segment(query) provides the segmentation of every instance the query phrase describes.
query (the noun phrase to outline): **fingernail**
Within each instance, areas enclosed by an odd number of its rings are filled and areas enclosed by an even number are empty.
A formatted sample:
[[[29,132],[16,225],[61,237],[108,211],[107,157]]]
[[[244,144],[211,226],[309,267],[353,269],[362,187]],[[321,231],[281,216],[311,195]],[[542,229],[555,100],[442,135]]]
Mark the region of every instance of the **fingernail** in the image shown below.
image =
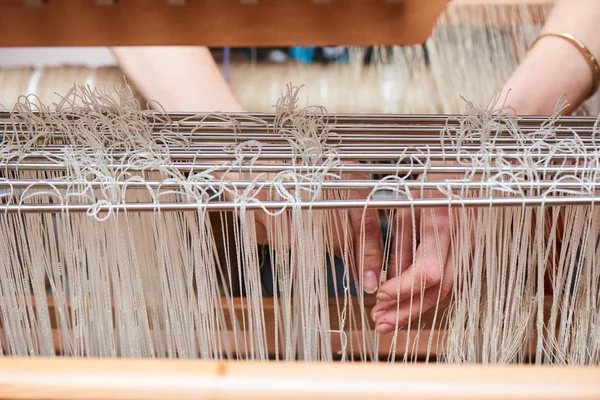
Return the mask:
[[[379,281],[378,277],[376,273],[372,271],[367,271],[364,276],[364,288],[365,292],[371,294],[375,293],[378,287],[378,281]]]
[[[376,322],[382,315],[386,313],[387,310],[380,310],[371,316],[374,322]]]
[[[390,332],[393,331],[394,327],[391,325],[386,323],[382,323],[382,324],[376,326],[377,331],[381,334],[385,334]]]
[[[379,292],[376,297],[377,297],[378,300],[383,301],[391,301],[393,300],[391,296],[384,292]]]

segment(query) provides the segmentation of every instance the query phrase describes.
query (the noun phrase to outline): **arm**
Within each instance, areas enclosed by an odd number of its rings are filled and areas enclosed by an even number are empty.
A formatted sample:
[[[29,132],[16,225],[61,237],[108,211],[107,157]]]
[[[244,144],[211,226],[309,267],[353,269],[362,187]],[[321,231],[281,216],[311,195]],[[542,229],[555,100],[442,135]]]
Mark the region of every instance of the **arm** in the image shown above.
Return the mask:
[[[552,37],[543,37],[535,44],[523,62],[505,84],[503,93],[510,91],[507,102],[518,114],[552,114],[560,97],[565,95],[570,105],[564,113],[572,113],[591,93],[593,83],[591,70],[585,58],[575,46],[562,38]],[[598,24],[600,20],[600,0],[559,0],[555,5],[543,29],[543,33],[558,32],[569,33],[583,42],[596,57],[600,57],[600,34],[598,34]]]
[[[409,232],[408,239],[397,239],[397,247],[405,256],[392,266],[389,278],[379,289],[377,305],[373,308],[371,317],[375,320],[378,331],[383,334],[393,332],[396,326],[402,327],[423,313],[444,303],[452,289],[454,261],[449,239],[450,222],[447,209],[426,210],[421,216],[421,241],[414,255],[410,248],[411,218],[404,213],[403,222],[397,221],[397,232]],[[571,105],[564,112],[569,113],[579,106],[591,93],[593,85],[592,72],[585,58],[575,46],[562,38],[544,37],[533,47],[524,61],[506,83],[503,92],[509,93],[507,104],[513,107],[518,114],[552,114],[559,99],[566,95]],[[564,0],[557,2],[542,32],[556,32],[569,33],[583,42],[594,55],[600,56],[600,37],[597,33],[597,25],[600,20],[600,0]],[[414,287],[413,282],[420,286]]]
[[[210,112],[214,111],[235,112],[240,112],[244,110],[223,78],[219,69],[208,49],[204,47],[117,47],[111,49],[123,71],[146,99],[151,100],[157,100],[165,110],[175,112]]]
[[[167,112],[204,112],[209,111],[240,112],[244,111],[221,74],[208,49],[204,47],[119,47],[111,49],[121,68],[146,99],[157,100]],[[365,270],[372,273],[366,275],[365,289],[369,292],[374,292],[377,288],[379,276],[376,272],[381,268],[382,256],[380,249],[381,234],[376,212],[370,211],[364,216],[367,227],[364,240],[365,244],[364,254],[356,254],[358,264],[364,256]],[[361,210],[353,210],[350,214],[356,243],[363,243],[360,226],[363,218]],[[266,214],[257,213],[258,228],[257,233],[258,242],[262,243],[266,242]],[[366,197],[365,191],[354,193],[357,198]],[[367,179],[359,175],[357,179]]]

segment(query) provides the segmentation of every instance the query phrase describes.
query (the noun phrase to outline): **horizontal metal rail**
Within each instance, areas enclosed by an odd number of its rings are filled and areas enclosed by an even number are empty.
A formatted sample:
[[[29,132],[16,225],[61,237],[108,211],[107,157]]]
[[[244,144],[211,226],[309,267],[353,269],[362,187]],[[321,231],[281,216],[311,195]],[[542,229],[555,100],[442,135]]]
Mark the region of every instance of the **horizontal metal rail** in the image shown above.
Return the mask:
[[[234,190],[239,189],[254,188],[262,190],[272,190],[277,187],[287,189],[306,189],[316,187],[326,190],[345,190],[362,189],[395,190],[403,189],[416,190],[422,189],[427,190],[445,189],[452,190],[495,190],[532,191],[563,190],[583,192],[582,188],[587,188],[591,190],[600,189],[600,175],[596,181],[577,182],[544,180],[533,182],[509,182],[475,181],[462,182],[450,180],[446,181],[427,181],[423,182],[414,180],[394,181],[358,180],[326,181],[317,183],[305,182],[292,182],[267,180],[263,181],[239,180],[182,181],[176,182],[167,180],[125,181],[107,182],[89,181],[79,182],[75,181],[11,179],[4,181],[0,181],[0,189],[6,190],[11,188],[18,189],[59,189],[64,190],[76,188],[91,188],[98,189],[116,186],[124,188],[140,189],[153,188],[171,189],[182,188],[215,189],[225,188]]]
[[[541,174],[595,174],[598,169],[582,166],[560,165],[538,166],[534,169],[517,165],[509,167],[466,166],[453,164],[445,165],[432,165],[428,166],[401,164],[397,165],[389,164],[347,164],[334,166],[326,168],[320,164],[310,165],[301,165],[266,163],[260,163],[253,165],[230,165],[224,164],[220,165],[208,163],[190,163],[183,162],[158,165],[146,166],[140,170],[139,166],[127,163],[107,163],[103,165],[113,170],[149,171],[165,171],[170,170],[186,172],[211,170],[216,173],[221,172],[274,173],[284,172],[307,173],[325,172],[330,173],[398,174],[422,174],[426,172],[430,174],[483,174],[512,173]],[[42,171],[62,171],[67,169],[67,164],[63,162],[46,163],[9,162],[0,165],[0,170],[13,171],[23,170]]]
[[[429,124],[433,123],[442,124],[448,122],[459,122],[465,115],[457,114],[359,114],[337,113],[339,114],[325,114],[328,119],[337,123],[357,124],[367,122],[372,124],[393,123],[413,124],[418,123]],[[252,113],[244,112],[238,113],[234,112],[224,113],[184,113],[178,112],[164,113],[152,111],[144,111],[144,118],[150,121],[173,122],[187,121],[191,122],[198,121],[211,121],[218,122],[226,118],[231,118],[242,121],[262,120],[267,121],[275,121],[276,113]],[[556,124],[588,124],[592,125],[597,121],[597,117],[589,116],[560,116],[557,120]],[[527,124],[540,125],[547,122],[549,116],[544,115],[536,116],[516,116],[520,123]],[[0,120],[10,120],[12,113],[8,111],[0,111]],[[64,116],[69,119],[76,119],[78,116]],[[33,112],[33,115],[39,116],[40,112]]]
[[[62,212],[79,213],[92,211],[96,213],[109,212],[121,212],[192,211],[202,210],[211,211],[220,211],[247,210],[251,211],[270,210],[310,209],[315,210],[348,209],[366,208],[371,209],[426,208],[443,208],[504,207],[579,206],[594,205],[600,201],[600,196],[550,196],[546,197],[517,197],[495,198],[470,198],[458,199],[448,198],[401,200],[348,200],[310,201],[287,202],[283,201],[249,202],[241,203],[237,202],[221,201],[202,203],[179,203],[175,202],[163,203],[140,203],[104,205],[80,204],[0,204],[0,213],[58,213]]]

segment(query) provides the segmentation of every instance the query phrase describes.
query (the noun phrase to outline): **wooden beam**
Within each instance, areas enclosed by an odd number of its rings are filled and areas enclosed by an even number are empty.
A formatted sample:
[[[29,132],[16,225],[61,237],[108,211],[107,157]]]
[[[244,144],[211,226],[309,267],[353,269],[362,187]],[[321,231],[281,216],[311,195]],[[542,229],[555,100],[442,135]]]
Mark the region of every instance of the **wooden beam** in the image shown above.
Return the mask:
[[[600,399],[600,367],[521,366],[517,365],[495,366],[423,364],[347,363],[259,362],[234,362],[190,360],[27,358],[0,357],[0,400],[85,400],[163,400],[206,399],[237,400],[241,398],[258,399],[329,399],[362,400],[373,397],[379,400],[394,399],[525,399],[537,400],[558,399]]]
[[[331,0],[326,2],[310,0],[259,0],[250,2],[237,0],[192,0],[176,5],[166,0],[120,0],[99,6],[97,0],[48,0],[39,5],[30,5],[22,0],[1,0],[0,5],[0,47],[59,46],[84,46],[203,45],[213,47],[308,46],[343,45],[403,45],[423,43],[429,36],[438,17],[449,0],[406,0],[400,1],[378,0]]]

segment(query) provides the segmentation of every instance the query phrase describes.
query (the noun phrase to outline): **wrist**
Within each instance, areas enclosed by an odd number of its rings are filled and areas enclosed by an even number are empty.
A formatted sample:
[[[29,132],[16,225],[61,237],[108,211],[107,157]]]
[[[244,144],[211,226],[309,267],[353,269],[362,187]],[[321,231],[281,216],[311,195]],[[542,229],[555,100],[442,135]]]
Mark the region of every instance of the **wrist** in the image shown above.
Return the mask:
[[[566,114],[571,112],[577,107],[589,96],[593,86],[593,78],[588,64],[578,49],[568,42],[560,38],[549,36],[540,41],[532,48],[524,61],[507,82],[503,90],[504,94],[510,92],[507,99],[507,105],[515,109],[516,114],[535,115],[548,115],[554,112],[558,103],[567,101],[569,105],[562,113]]]

